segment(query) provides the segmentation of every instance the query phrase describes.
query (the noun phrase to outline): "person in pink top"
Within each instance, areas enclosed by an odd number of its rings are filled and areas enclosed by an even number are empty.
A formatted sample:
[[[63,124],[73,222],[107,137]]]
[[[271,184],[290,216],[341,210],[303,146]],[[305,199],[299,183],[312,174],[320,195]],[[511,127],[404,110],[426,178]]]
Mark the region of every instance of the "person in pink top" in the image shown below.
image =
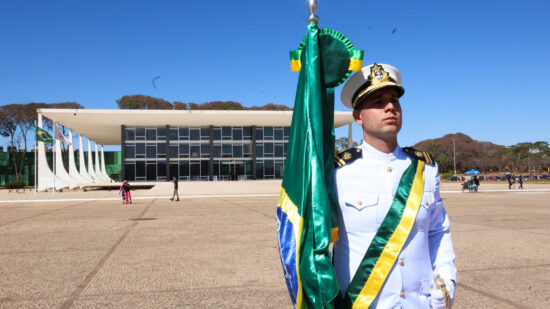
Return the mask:
[[[130,190],[131,192],[131,188],[127,180],[124,180],[123,184],[122,185],[122,189],[125,195],[125,202],[127,205],[129,201],[130,204],[132,204],[132,200]]]

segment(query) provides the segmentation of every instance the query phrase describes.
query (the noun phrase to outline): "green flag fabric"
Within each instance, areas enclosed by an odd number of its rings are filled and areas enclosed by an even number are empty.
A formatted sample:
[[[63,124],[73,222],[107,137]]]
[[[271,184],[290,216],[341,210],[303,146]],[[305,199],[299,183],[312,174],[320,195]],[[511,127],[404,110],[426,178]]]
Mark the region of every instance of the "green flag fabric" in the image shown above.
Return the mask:
[[[301,66],[293,114],[290,136],[280,197],[277,209],[277,224],[280,255],[289,292],[295,308],[333,308],[333,302],[340,292],[329,252],[329,245],[331,241],[331,230],[336,224],[334,177],[334,90],[324,86],[321,58],[323,54],[319,38],[319,30],[315,22],[309,23],[304,47],[301,53]]]
[[[50,134],[49,134],[44,130],[43,129],[36,126],[35,129],[35,140],[38,142],[42,142],[47,143],[53,145],[53,140]]]

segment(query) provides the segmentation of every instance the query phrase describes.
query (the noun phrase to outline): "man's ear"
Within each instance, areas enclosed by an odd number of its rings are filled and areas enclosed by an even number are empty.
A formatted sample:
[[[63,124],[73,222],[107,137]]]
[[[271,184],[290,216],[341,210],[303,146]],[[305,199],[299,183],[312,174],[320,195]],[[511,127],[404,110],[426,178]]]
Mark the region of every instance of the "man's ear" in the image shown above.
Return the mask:
[[[362,121],[360,109],[354,109],[353,112],[353,116],[355,121],[358,125],[362,125]]]

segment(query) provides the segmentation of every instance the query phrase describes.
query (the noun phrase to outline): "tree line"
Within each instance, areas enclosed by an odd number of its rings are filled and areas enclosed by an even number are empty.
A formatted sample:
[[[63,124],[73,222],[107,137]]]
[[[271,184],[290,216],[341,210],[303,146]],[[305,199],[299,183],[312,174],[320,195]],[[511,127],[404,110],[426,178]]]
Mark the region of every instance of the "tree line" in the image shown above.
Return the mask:
[[[12,104],[0,106],[0,135],[8,139],[8,150],[11,154],[12,162],[17,181],[19,182],[24,169],[25,154],[34,141],[34,130],[36,123],[36,110],[39,108],[85,108],[76,102],[49,103],[37,103],[33,102],[26,104]],[[52,130],[53,124],[50,120],[44,118],[44,128]]]

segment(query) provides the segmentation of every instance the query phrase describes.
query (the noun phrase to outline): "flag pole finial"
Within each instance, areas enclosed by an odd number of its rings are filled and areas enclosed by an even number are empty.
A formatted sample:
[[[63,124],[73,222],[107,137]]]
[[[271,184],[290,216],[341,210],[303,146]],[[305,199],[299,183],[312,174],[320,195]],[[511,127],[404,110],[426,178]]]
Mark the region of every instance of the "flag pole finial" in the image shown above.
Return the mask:
[[[315,15],[317,8],[317,1],[315,0],[308,0],[309,4],[309,7],[310,15],[307,20],[309,22],[317,22],[319,21],[319,17],[316,15]]]

